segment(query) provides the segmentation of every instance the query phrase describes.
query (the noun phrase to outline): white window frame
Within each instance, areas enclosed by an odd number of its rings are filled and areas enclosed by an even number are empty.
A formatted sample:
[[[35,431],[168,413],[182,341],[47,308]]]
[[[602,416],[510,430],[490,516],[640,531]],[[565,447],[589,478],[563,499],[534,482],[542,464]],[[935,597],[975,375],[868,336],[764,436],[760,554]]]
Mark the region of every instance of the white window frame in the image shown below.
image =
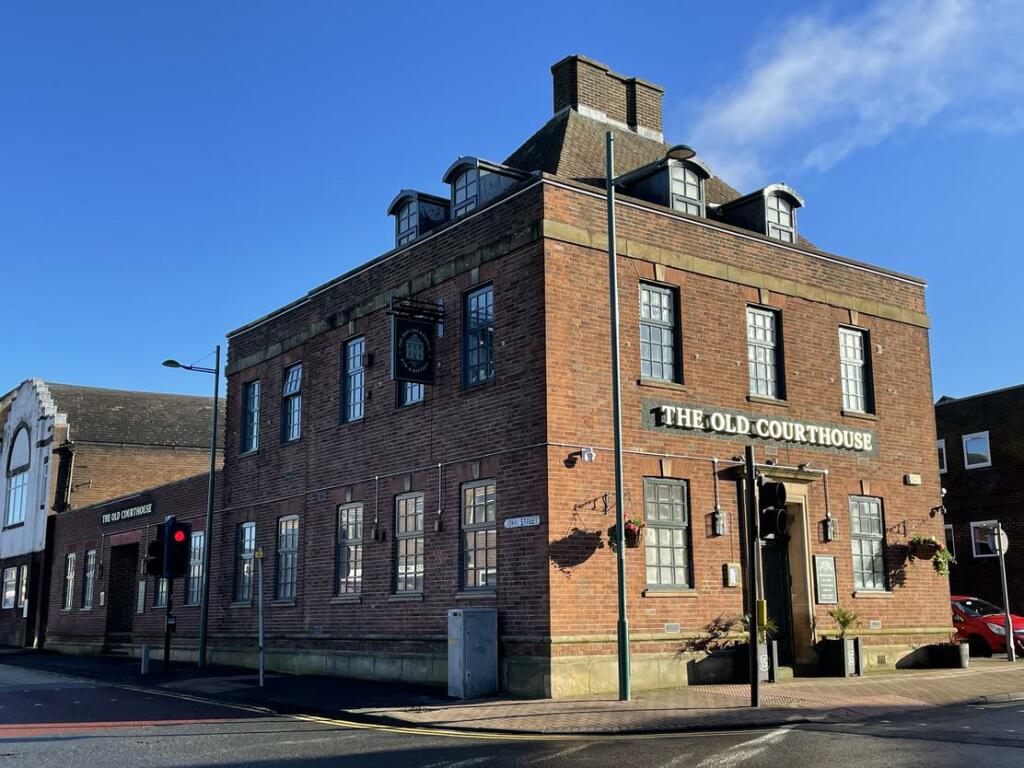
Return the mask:
[[[359,502],[340,505],[337,510],[336,527],[336,556],[334,582],[334,596],[357,595],[361,592],[363,551],[363,504]]]
[[[11,527],[25,523],[27,506],[29,471],[26,469],[8,476],[7,503],[5,511],[4,527]]]
[[[496,479],[491,478],[462,484],[462,496],[461,526],[462,530],[461,563],[461,586],[464,591],[483,590],[491,591],[497,589],[498,565],[498,541]],[[479,537],[483,537],[482,545]]]
[[[29,569],[28,565],[22,564],[19,569],[19,578],[18,595],[17,608],[24,608],[28,601],[28,589]]]
[[[75,585],[76,565],[76,552],[71,552],[66,555],[64,580],[63,611],[70,611],[73,606]]]
[[[204,563],[205,531],[193,531],[190,538],[189,569],[186,579],[185,604],[191,606],[200,605],[202,600],[204,569]]]
[[[1,609],[14,609],[17,603],[17,589],[18,567],[8,567],[3,570],[2,600]]]
[[[874,409],[870,370],[870,342],[868,332],[861,328],[840,325],[838,329],[840,368],[840,377],[843,410],[853,413],[871,414]],[[856,349],[855,345],[843,342],[847,339],[859,339],[860,359],[844,354],[849,349]],[[859,406],[856,401],[862,401]]]
[[[286,602],[296,601],[299,580],[300,524],[299,515],[291,514],[277,518],[277,535],[275,581],[275,600]]]
[[[965,469],[969,470],[988,467],[992,466],[992,452],[991,441],[989,435],[989,431],[984,431],[962,435],[962,442],[963,456]],[[969,439],[982,438],[983,436],[987,444],[988,462],[970,464],[968,458],[967,443]]]
[[[941,459],[939,462],[939,470],[940,474],[946,474],[948,467],[948,460],[946,448],[946,443],[945,439],[940,439],[936,441],[937,450],[941,452]]]
[[[745,314],[748,358],[749,396],[778,400],[785,400],[784,374],[782,355],[781,322],[781,312],[776,309],[754,305],[747,305]],[[763,330],[763,335],[767,336],[770,321],[771,341],[758,338],[758,333]],[[763,350],[763,359],[758,359],[757,350]],[[758,372],[763,367],[765,377],[758,376]],[[760,391],[759,382],[764,382],[764,392]],[[761,318],[761,325],[757,324],[756,318]]]
[[[242,441],[241,451],[243,454],[257,451],[259,447],[260,407],[260,396],[261,384],[260,379],[254,379],[243,384],[243,408]]]
[[[396,218],[396,247],[401,246],[414,240],[418,237],[419,205],[417,200],[408,200],[400,209]]]
[[[994,550],[989,553],[983,553],[979,554],[978,549],[979,540],[976,535],[976,530],[984,528],[987,534],[989,530],[998,526],[998,520],[975,521],[970,522],[970,526],[972,550],[972,556],[979,559],[983,558],[998,557],[998,553]],[[985,546],[989,547],[986,541]]]
[[[93,549],[86,552],[84,560],[83,581],[82,599],[81,610],[90,610],[93,608],[95,584],[97,567],[97,551]]]
[[[944,533],[948,532],[948,536],[946,539],[947,548],[955,561],[956,555],[955,530],[953,524],[944,524]]]

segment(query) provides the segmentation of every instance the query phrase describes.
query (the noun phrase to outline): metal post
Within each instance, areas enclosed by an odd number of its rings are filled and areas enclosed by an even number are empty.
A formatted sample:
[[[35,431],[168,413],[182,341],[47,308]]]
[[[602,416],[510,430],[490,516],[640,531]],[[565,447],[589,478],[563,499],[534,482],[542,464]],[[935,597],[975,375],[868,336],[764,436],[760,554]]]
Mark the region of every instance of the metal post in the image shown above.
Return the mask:
[[[255,557],[257,561],[257,573],[258,583],[257,587],[258,595],[258,667],[259,687],[263,687],[264,683],[265,658],[264,655],[264,598],[263,551],[260,549],[255,552]]]
[[[759,707],[758,629],[757,588],[756,564],[758,560],[759,534],[759,526],[756,493],[756,473],[753,446],[749,445],[745,449],[745,502],[748,539],[747,546],[747,601],[750,655],[749,661],[750,679],[751,707]]]
[[[168,586],[165,616],[164,651],[163,666],[163,671],[165,675],[169,673],[170,669],[171,622],[172,618],[173,596],[173,587],[174,581],[172,577],[167,579]]]
[[[997,552],[999,561],[1004,609],[1004,624],[1006,635],[1007,658],[1011,663],[1015,661],[1015,648],[1016,638],[1014,634],[1009,601],[1003,544],[1003,531],[1000,521],[996,525]]]
[[[620,384],[619,341],[619,320],[614,183],[614,137],[611,130],[606,135],[606,176],[610,315],[613,430],[615,486],[616,541],[618,613],[617,636],[619,687],[619,700],[628,701],[631,697],[631,684],[629,634],[626,601],[623,469]]]
[[[143,644],[141,650],[141,675],[145,676],[149,674],[150,648],[148,644]]]
[[[213,510],[214,504],[217,434],[218,428],[219,382],[220,376],[220,344],[215,349],[214,385],[211,434],[207,505],[204,530],[203,577],[197,659],[198,667],[206,666],[207,646],[207,632],[209,608],[210,576],[212,556]]]

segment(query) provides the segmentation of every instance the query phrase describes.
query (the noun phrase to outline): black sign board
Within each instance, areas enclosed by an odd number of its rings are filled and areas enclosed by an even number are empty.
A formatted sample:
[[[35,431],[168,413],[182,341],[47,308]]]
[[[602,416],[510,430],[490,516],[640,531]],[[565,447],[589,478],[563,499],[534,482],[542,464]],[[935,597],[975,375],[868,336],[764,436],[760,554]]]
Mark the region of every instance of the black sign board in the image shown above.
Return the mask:
[[[435,322],[431,320],[392,315],[391,362],[391,375],[393,380],[426,384],[435,384]]]
[[[830,556],[814,555],[816,591],[816,603],[821,604],[838,604],[838,597],[835,556]]]

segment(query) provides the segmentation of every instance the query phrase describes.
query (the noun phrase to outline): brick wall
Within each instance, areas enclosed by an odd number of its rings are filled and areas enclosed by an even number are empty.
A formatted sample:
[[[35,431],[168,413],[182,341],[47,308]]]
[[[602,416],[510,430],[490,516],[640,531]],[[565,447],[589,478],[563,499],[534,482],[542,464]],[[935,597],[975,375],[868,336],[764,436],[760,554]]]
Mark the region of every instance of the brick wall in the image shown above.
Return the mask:
[[[924,311],[922,287],[783,249],[757,238],[737,237],[672,217],[620,207],[619,232],[626,253],[619,265],[625,464],[626,514],[643,515],[642,477],[664,475],[689,480],[692,521],[692,564],[696,596],[645,597],[644,549],[627,550],[627,572],[631,628],[642,636],[678,646],[686,644],[663,633],[666,624],[680,623],[683,632],[698,632],[719,615],[741,612],[741,592],[721,586],[723,563],[742,561],[737,515],[740,492],[735,476],[720,465],[719,497],[730,522],[728,536],[711,536],[709,516],[713,508],[713,456],[725,462],[743,454],[743,442],[644,430],[640,423],[643,397],[875,430],[880,448],[876,458],[779,446],[770,453],[779,464],[829,469],[829,505],[838,526],[838,541],[822,542],[819,523],[824,519],[824,483],[818,478],[806,485],[811,554],[836,555],[841,605],[857,610],[864,622],[880,619],[883,630],[867,634],[870,642],[893,642],[891,631],[949,627],[948,584],[926,563],[906,563],[906,540],[915,533],[942,536],[942,519],[929,513],[940,497],[935,463],[927,328],[734,282],[726,269],[718,277],[693,272],[690,259],[700,257],[828,291],[840,305],[849,297],[871,299],[915,312]],[[600,644],[596,638],[614,636],[616,616],[614,552],[607,546],[607,529],[614,521],[613,505],[605,515],[603,497],[614,499],[610,405],[607,262],[601,235],[605,223],[602,199],[548,187],[545,200],[546,231],[569,231],[548,225],[555,221],[575,228],[575,237],[598,248],[549,239],[545,245],[549,439],[554,443],[549,456],[549,530],[552,548],[558,548],[574,530],[579,563],[568,569],[551,563],[552,633],[595,638],[586,644],[558,644],[556,653],[613,653],[614,643]],[[639,280],[656,281],[678,289],[681,309],[683,385],[639,385]],[[883,498],[887,536],[887,565],[893,594],[882,599],[854,598],[848,497],[862,493]],[[745,305],[764,303],[782,312],[787,403],[783,406],[748,402]],[[838,354],[838,325],[852,323],[870,331],[877,419],[843,416]],[[599,458],[592,464],[566,463],[575,446],[596,446]],[[813,608],[819,632],[833,628],[827,605]],[[921,474],[922,486],[904,486],[904,473]],[[627,255],[657,253],[660,264]],[[605,545],[593,548],[598,534]]]
[[[111,573],[111,549],[116,546],[138,546],[138,568],[121,595],[129,600],[132,619],[131,637],[137,643],[147,642],[156,647],[162,644],[165,610],[154,606],[156,579],[142,574],[142,566],[148,543],[155,539],[155,526],[169,514],[192,523],[194,532],[203,531],[207,496],[208,475],[204,474],[174,482],[146,492],[144,499],[133,498],[81,508],[56,516],[53,544],[53,562],[51,575],[47,647],[60,649],[99,648],[106,642],[109,601],[113,578],[128,579],[124,573]],[[187,643],[193,643],[198,631],[198,605],[186,605],[186,580],[177,580],[174,586],[174,613],[178,618],[176,637]],[[97,571],[91,610],[83,607],[85,553],[91,550],[97,551]],[[148,515],[104,525],[101,521],[103,513],[138,505],[141,501],[151,502],[154,510]],[[71,610],[64,610],[64,584],[67,556],[71,552],[76,553],[75,590]],[[139,581],[145,582],[145,606],[142,614],[135,612]]]
[[[947,471],[941,475],[942,485],[948,490],[944,502],[947,509],[946,523],[953,526],[956,562],[951,568],[951,586],[954,593],[980,597],[1002,606],[1003,600],[997,557],[974,557],[970,522],[1000,520],[1008,536],[1011,548],[1005,558],[1011,610],[1018,614],[1024,613],[1024,569],[1019,548],[1024,545],[1024,386],[938,404],[935,408],[938,436],[945,440]],[[988,430],[993,464],[985,468],[965,469],[962,436]]]

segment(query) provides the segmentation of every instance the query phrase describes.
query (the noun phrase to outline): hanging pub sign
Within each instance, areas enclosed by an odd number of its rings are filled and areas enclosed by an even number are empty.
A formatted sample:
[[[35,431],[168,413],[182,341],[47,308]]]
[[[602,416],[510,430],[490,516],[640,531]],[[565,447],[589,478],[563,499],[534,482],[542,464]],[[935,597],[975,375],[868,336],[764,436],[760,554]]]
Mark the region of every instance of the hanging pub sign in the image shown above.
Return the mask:
[[[391,375],[393,380],[426,384],[435,384],[435,323],[431,320],[393,315],[391,334]]]

